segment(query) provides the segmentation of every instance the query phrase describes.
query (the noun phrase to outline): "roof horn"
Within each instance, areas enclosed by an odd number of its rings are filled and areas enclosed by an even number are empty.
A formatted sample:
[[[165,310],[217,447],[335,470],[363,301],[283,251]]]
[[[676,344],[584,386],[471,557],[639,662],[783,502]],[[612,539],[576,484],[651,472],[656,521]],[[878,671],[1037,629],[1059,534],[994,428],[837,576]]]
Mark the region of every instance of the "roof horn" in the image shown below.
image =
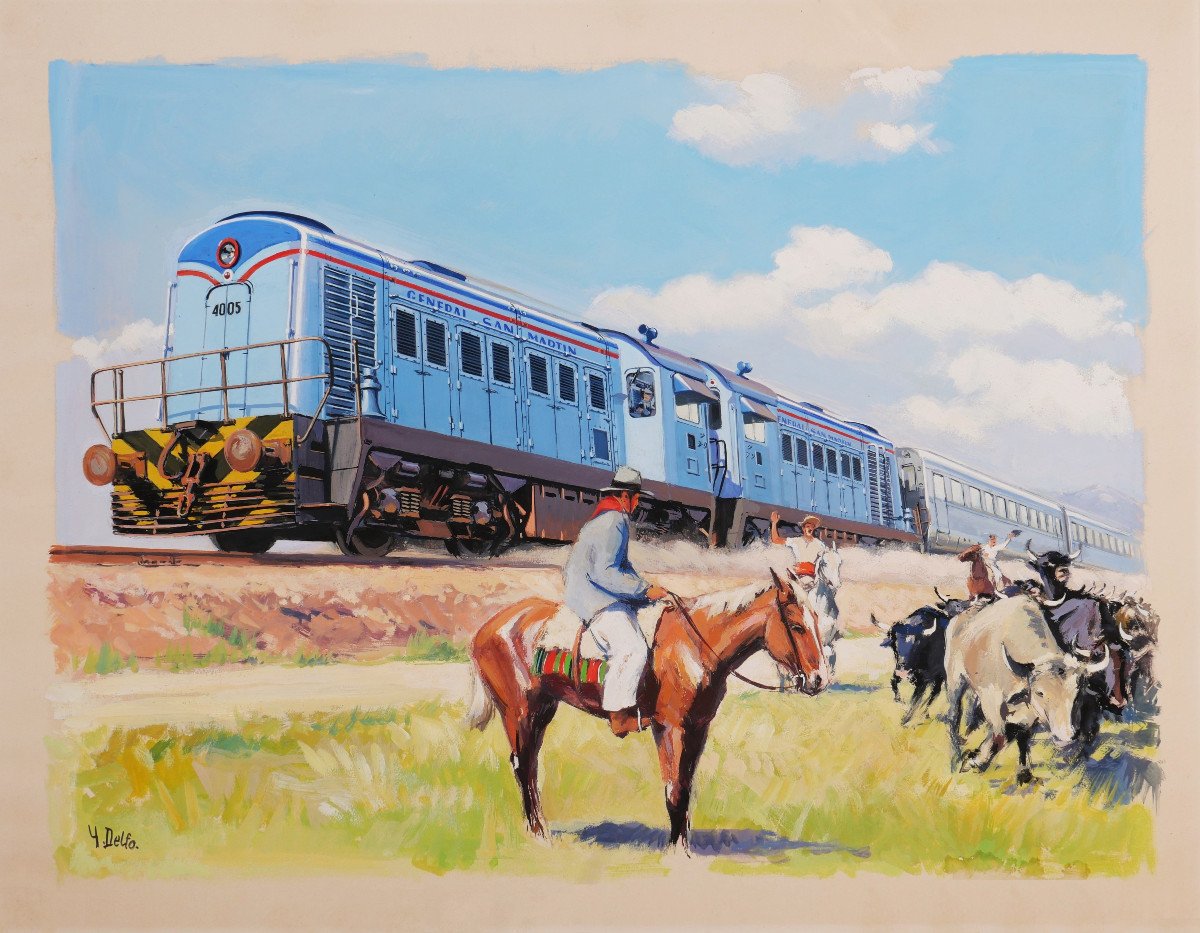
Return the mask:
[[[744,377],[752,371],[753,367],[750,363],[743,361],[738,361],[736,365],[736,369],[738,376]]]
[[[655,328],[642,323],[638,328],[638,333],[644,335],[644,340],[647,345],[654,345],[653,342],[658,336],[658,330]]]

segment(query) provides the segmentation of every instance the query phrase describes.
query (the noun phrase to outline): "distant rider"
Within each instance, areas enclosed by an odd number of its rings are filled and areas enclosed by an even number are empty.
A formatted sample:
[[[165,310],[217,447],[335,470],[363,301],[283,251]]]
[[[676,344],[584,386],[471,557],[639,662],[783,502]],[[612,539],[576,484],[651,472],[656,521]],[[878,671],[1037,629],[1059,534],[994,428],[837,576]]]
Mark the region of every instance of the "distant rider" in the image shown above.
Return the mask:
[[[987,543],[981,545],[981,558],[996,595],[1000,597],[1006,596],[1003,590],[1005,583],[1005,578],[998,565],[998,558],[999,552],[1005,549],[1018,535],[1018,530],[1012,530],[1003,542],[998,542],[996,534],[990,534]]]
[[[634,570],[628,558],[630,516],[638,506],[643,478],[637,470],[625,466],[618,468],[590,520],[582,527],[563,570],[566,587],[565,604],[583,621],[609,664],[603,687],[602,708],[609,714],[611,731],[620,738],[643,727],[637,703],[638,691],[650,652],[637,620],[637,608],[668,597],[664,588],[648,583]]]
[[[801,523],[801,537],[785,537],[780,534],[778,527],[780,516],[779,511],[773,511],[770,516],[771,524],[771,540],[773,544],[785,546],[791,550],[796,561],[795,572],[800,578],[801,586],[806,590],[812,590],[816,584],[816,566],[821,556],[827,550],[824,542],[815,536],[815,532],[820,526],[820,519],[813,515],[806,516]]]

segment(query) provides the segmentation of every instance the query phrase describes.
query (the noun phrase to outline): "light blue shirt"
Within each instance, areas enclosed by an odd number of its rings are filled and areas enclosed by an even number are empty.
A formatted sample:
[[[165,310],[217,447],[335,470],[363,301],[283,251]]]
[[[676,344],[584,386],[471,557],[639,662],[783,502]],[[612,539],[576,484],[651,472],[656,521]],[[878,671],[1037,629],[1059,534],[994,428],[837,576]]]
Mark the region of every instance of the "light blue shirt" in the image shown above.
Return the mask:
[[[583,526],[569,556],[564,570],[565,604],[584,621],[589,621],[599,612],[616,604],[623,604],[635,609],[645,603],[645,595],[649,585],[633,568],[628,559],[630,524],[626,513],[614,510],[604,512]]]

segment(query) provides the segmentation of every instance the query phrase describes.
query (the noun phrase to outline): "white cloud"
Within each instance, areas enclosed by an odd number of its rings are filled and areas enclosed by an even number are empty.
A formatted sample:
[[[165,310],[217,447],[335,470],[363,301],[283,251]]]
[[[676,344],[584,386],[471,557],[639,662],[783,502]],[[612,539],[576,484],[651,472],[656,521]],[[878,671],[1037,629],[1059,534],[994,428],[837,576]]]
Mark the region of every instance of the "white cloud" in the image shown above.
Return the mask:
[[[742,331],[765,326],[792,312],[800,300],[838,289],[868,284],[890,271],[893,263],[888,253],[846,230],[827,227],[816,228],[798,227],[792,229],[789,243],[773,255],[774,268],[766,274],[745,274],[721,281],[700,273],[672,280],[656,292],[635,286],[606,290],[593,300],[589,316],[628,329],[643,321],[684,333],[707,331]]]
[[[1118,437],[1134,429],[1122,375],[1103,362],[1082,367],[1063,360],[1018,360],[988,348],[972,347],[957,355],[944,370],[954,392],[943,398],[915,394],[893,407],[891,414],[900,422],[977,441],[1003,425],[1019,425],[1036,432]]]
[[[85,337],[77,339],[71,347],[75,355],[84,359],[93,366],[146,359],[161,356],[164,342],[165,325],[145,319],[140,319],[124,326],[118,333],[110,337]]]
[[[1133,328],[1119,317],[1125,303],[1112,293],[1088,294],[1068,282],[1038,274],[1011,282],[993,273],[944,262],[933,262],[915,279],[888,285],[877,293],[843,292],[800,313],[810,330],[821,337],[816,349],[830,355],[854,355],[865,345],[907,330],[937,344],[961,342],[964,337],[987,338],[1023,334],[1038,342],[1051,344],[1056,340],[1076,341],[1113,335],[1130,336]]]
[[[786,78],[775,74],[752,74],[739,83],[704,80],[714,102],[693,104],[675,113],[670,131],[671,138],[692,145],[713,160],[736,166],[761,165],[770,167],[793,164],[805,158],[840,163],[887,159],[918,146],[930,154],[940,151],[931,137],[934,125],[909,123],[919,109],[930,87],[941,80],[941,73],[904,67],[886,71],[876,68],[856,70],[843,85],[841,98],[832,104],[819,104]]]

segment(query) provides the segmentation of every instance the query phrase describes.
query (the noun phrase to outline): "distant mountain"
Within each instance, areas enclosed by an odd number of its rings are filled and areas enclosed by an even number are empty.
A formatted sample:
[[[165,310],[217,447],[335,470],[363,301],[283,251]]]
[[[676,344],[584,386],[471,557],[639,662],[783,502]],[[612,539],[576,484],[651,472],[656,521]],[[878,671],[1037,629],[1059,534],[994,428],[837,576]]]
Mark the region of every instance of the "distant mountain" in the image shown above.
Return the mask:
[[[1061,493],[1058,498],[1067,506],[1076,508],[1085,513],[1114,525],[1118,528],[1141,531],[1143,527],[1143,511],[1141,503],[1127,495],[1110,487],[1099,485],[1093,485],[1077,491]]]

